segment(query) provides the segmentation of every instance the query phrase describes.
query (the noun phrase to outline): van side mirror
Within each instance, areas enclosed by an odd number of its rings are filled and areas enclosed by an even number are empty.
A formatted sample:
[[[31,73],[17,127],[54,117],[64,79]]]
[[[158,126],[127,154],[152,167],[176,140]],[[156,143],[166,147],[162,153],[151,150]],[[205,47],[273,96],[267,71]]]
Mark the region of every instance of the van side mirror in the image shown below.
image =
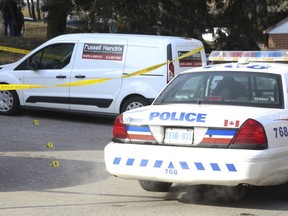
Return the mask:
[[[31,63],[29,68],[32,70],[36,71],[37,70],[39,65],[38,61],[34,62]]]

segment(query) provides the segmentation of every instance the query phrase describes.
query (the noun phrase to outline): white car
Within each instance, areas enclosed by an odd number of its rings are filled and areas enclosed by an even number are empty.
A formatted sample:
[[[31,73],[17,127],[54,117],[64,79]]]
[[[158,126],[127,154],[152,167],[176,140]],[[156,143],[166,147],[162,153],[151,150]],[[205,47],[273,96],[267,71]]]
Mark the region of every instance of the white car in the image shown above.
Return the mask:
[[[116,176],[126,179],[135,179],[139,181],[142,188],[149,191],[168,191],[173,182],[192,185],[253,186],[283,186],[286,190],[288,178],[288,64],[274,62],[288,60],[288,51],[262,52],[258,51],[250,52],[222,52],[218,51],[211,54],[210,60],[239,61],[230,63],[209,65],[204,67],[189,70],[178,75],[170,82],[150,106],[128,111],[118,116],[114,124],[112,142],[105,147],[105,162],[108,172]],[[248,58],[238,58],[243,56]]]

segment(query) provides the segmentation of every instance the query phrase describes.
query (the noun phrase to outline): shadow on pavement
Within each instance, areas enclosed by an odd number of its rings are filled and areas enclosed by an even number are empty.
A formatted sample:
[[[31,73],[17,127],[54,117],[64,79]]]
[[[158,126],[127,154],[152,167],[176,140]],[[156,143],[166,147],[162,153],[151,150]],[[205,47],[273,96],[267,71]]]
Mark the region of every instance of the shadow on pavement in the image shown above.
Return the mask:
[[[41,191],[47,189],[53,189],[73,186],[87,184],[103,180],[109,177],[104,164],[92,162],[73,160],[59,160],[55,159],[39,158],[11,157],[0,157],[0,192],[23,191],[31,190],[34,191]],[[55,167],[51,166],[56,160],[59,166]]]
[[[279,197],[276,192],[275,187],[232,187],[224,186],[202,185],[184,186],[186,185],[178,185],[172,187],[169,194],[167,194],[166,199],[176,199],[181,203],[202,205],[217,206],[222,207],[222,206],[234,208],[245,209],[254,209],[273,210],[280,211],[288,209],[288,202],[287,204],[288,194],[286,199]],[[253,216],[253,214],[243,212],[241,215],[246,215]]]

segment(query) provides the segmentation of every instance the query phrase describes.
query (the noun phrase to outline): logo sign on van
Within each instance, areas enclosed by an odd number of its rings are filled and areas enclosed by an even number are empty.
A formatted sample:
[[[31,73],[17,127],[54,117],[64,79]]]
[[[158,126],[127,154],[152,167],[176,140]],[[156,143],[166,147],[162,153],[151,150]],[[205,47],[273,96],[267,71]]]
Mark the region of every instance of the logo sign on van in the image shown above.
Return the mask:
[[[180,67],[198,67],[202,66],[201,58],[201,54],[199,52],[195,54],[184,58],[179,60],[179,63]],[[178,57],[179,57],[187,53],[189,51],[178,51]]]
[[[125,45],[109,44],[91,44],[85,43],[83,49],[83,51],[82,58],[87,59],[109,60],[116,60],[121,61],[123,56],[124,46]]]

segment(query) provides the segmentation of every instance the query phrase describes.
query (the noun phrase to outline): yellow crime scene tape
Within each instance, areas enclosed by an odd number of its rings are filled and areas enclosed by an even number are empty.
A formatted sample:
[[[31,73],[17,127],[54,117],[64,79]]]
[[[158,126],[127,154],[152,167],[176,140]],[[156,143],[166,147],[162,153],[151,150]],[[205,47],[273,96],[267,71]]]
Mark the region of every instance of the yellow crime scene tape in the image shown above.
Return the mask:
[[[39,85],[19,84],[0,84],[0,89],[1,91],[14,90],[21,90],[33,88],[41,88],[62,87],[70,87],[83,86],[97,84],[111,80],[113,79],[111,78],[100,78],[98,79],[94,79],[84,80],[66,83],[57,85],[49,86]],[[136,76],[148,73],[148,72],[152,71],[172,62],[178,61],[179,60],[197,53],[201,51],[205,47],[201,46],[200,47],[190,51],[170,61],[165,62],[145,68],[129,74],[122,75],[120,78],[127,78]],[[21,50],[7,47],[0,46],[0,50],[3,50],[7,51],[12,52],[13,49],[16,53],[16,51],[20,53]],[[29,50],[22,50],[22,54],[23,54]]]
[[[13,52],[14,53],[27,54],[31,51],[28,50],[20,49],[8,47],[2,46],[0,46],[0,51]]]
[[[86,80],[76,81],[62,84],[54,85],[60,87],[64,87],[81,86],[90,85],[97,84],[111,80],[113,79],[111,78],[100,78],[98,79],[92,79]]]
[[[205,48],[202,46],[198,48],[193,50],[186,53],[181,56],[174,59],[173,60],[158,64],[144,69],[137,71],[133,73],[121,76],[120,78],[126,78],[143,74],[147,73],[151,71],[159,68],[165,65],[171,63],[169,62],[174,62],[184,58],[190,56],[199,52],[203,49]]]
[[[40,85],[36,85],[20,84],[1,84],[0,86],[0,90],[4,91],[7,90],[5,91],[10,90],[21,90],[35,88],[40,88],[49,87],[47,86]]]

